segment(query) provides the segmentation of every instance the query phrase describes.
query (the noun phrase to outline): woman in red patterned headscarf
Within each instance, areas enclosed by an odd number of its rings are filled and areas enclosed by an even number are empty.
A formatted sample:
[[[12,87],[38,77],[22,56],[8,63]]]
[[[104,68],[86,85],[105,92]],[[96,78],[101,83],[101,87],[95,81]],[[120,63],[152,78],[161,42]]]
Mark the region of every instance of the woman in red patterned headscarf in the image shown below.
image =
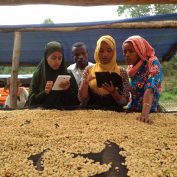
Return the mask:
[[[140,120],[141,121],[149,123],[149,112],[153,112],[157,111],[157,106],[160,96],[162,77],[162,71],[160,63],[158,59],[155,55],[154,49],[152,47],[145,39],[140,36],[131,36],[123,42],[123,53],[126,61],[128,65],[128,74],[130,79],[131,93],[131,97],[132,99],[129,105],[129,109],[133,111],[141,111],[141,114],[139,118]]]

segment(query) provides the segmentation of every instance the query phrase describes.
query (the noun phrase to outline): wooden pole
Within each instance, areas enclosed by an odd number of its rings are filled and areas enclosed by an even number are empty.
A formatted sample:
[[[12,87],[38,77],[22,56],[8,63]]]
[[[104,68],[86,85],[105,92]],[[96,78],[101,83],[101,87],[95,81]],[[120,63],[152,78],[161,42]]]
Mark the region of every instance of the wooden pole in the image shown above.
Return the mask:
[[[13,49],[12,66],[11,74],[10,85],[10,107],[12,108],[16,108],[17,106],[17,95],[18,87],[17,83],[18,77],[18,73],[19,61],[21,46],[21,33],[19,32],[15,32],[14,35],[14,45]]]

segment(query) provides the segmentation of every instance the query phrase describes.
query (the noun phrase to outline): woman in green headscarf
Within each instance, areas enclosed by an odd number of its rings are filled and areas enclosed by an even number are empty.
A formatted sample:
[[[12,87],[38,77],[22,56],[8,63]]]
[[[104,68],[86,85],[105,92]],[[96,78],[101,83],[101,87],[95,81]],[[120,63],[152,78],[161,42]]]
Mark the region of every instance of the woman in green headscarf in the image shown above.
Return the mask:
[[[78,88],[75,80],[73,74],[68,72],[65,66],[64,55],[64,51],[62,46],[59,42],[53,41],[51,42],[50,42],[46,45],[44,53],[44,57],[39,64],[36,69],[33,75],[33,77],[30,85],[30,89],[28,101],[30,107],[35,107],[40,106],[49,108],[64,107],[74,106],[78,104],[77,95]],[[61,84],[62,90],[52,90],[53,84],[58,76],[59,75],[70,75],[71,77],[72,78],[68,81],[64,81],[66,82]]]

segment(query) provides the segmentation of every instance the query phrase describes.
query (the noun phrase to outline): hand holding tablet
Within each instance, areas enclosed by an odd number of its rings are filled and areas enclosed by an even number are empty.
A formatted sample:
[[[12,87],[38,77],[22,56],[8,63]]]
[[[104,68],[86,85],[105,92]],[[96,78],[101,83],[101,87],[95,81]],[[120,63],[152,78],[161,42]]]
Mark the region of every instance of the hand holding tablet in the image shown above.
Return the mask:
[[[64,88],[66,84],[67,86],[67,84],[71,77],[70,75],[59,75],[56,80],[53,86],[52,90],[66,90]]]
[[[52,89],[53,85],[53,81],[47,81],[45,88],[45,93],[48,94],[49,94]]]

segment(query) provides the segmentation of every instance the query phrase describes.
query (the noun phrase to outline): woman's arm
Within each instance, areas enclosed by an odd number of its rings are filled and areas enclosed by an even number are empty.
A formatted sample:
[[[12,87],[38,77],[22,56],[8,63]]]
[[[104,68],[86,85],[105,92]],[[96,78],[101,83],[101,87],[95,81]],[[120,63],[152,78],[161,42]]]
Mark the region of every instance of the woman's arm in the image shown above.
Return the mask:
[[[154,97],[154,93],[152,88],[147,88],[149,89],[146,89],[143,97],[143,101],[142,112],[139,118],[140,121],[148,123],[151,123],[149,119],[149,115],[153,101]]]
[[[111,94],[114,99],[119,105],[124,106],[128,104],[128,100],[120,91],[115,88],[116,89],[112,92],[111,93]]]
[[[142,113],[141,114],[139,118],[140,120],[141,121],[149,123],[153,123],[149,120],[149,114],[151,110],[155,97],[157,100],[157,98],[160,93],[161,84],[162,78],[162,72],[160,62],[158,60],[154,60],[156,61],[153,61],[150,72],[149,71],[149,76],[145,87],[145,91],[143,97]]]
[[[104,88],[108,90],[114,99],[119,105],[124,106],[128,104],[130,93],[129,95],[130,90],[129,86],[128,75],[125,69],[123,68],[122,67],[120,71],[120,75],[122,78],[123,86],[123,90],[122,92],[117,88],[114,87],[112,83],[110,87],[109,86],[108,84],[107,87],[108,88]]]

